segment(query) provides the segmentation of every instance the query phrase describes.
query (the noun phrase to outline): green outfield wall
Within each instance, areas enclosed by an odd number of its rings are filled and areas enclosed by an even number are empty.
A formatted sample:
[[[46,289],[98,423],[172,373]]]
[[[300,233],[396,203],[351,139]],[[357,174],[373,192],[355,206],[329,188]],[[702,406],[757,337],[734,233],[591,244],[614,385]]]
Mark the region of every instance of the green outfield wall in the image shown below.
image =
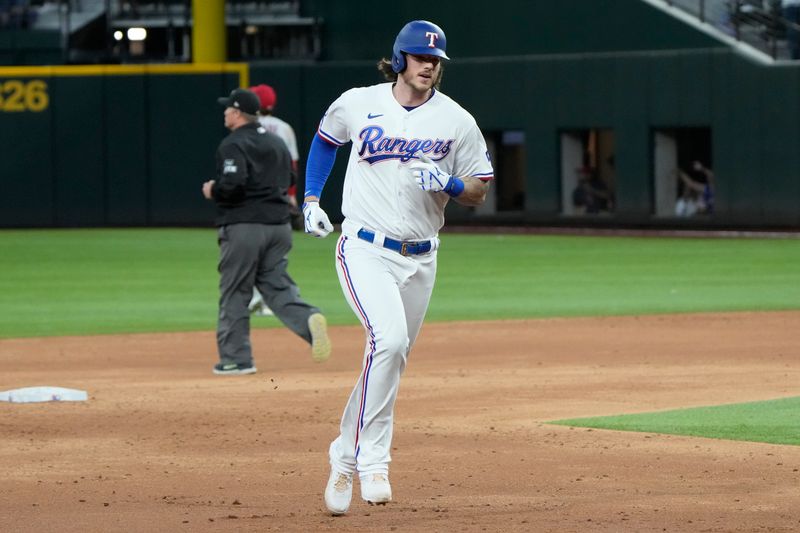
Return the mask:
[[[5,194],[0,195],[0,226],[35,227],[139,226],[207,223],[211,210],[199,192],[203,181],[213,176],[215,146],[225,131],[216,98],[247,81],[247,65],[224,64],[220,65],[187,65],[76,67],[24,67],[0,69],[0,156]]]
[[[490,2],[472,2],[461,0],[441,0],[420,5],[413,2],[384,2],[377,6],[364,6],[360,9],[343,9],[341,3],[328,0],[303,0],[305,15],[323,19],[324,60],[336,61],[370,59],[390,48],[394,37],[405,22],[417,19],[433,20],[445,30],[448,42],[448,55],[453,58],[567,53],[664,50],[722,47],[720,42],[664,14],[641,0],[494,0]]]
[[[447,63],[443,90],[471,111],[487,136],[510,130],[524,133],[524,206],[519,210],[480,215],[453,205],[449,220],[486,223],[622,226],[798,227],[800,216],[800,64],[759,62],[685,26],[641,2],[597,2],[566,0],[558,5],[579,15],[570,19],[560,11],[542,11],[544,2],[525,2],[527,17],[549,17],[554,26],[547,39],[535,33],[541,22],[532,23],[529,41],[512,15],[515,1],[498,2],[496,30],[502,42],[484,45],[489,31],[484,25],[472,39],[436,5],[429,16],[446,26],[453,60]],[[226,133],[216,98],[239,86],[268,82],[279,92],[276,113],[296,128],[302,164],[318,123],[328,104],[347,88],[381,82],[374,65],[379,55],[388,55],[395,30],[387,28],[414,15],[399,3],[376,27],[354,32],[368,18],[359,12],[350,20],[328,11],[326,2],[315,2],[316,14],[331,17],[325,26],[343,39],[327,38],[333,60],[316,62],[271,62],[244,64],[0,68],[0,152],[4,190],[0,197],[0,227],[48,227],[210,225],[213,208],[200,194],[200,184],[214,173],[214,149]],[[672,128],[707,128],[711,133],[711,156],[717,179],[715,215],[683,220],[655,216],[653,131]],[[609,216],[579,219],[562,215],[560,136],[564,130],[604,129],[614,132],[617,207]],[[341,217],[338,206],[346,158],[341,153],[321,202],[336,221]],[[615,11],[622,4],[636,5],[637,23]],[[583,44],[544,47],[544,43],[569,41],[574,33]],[[597,23],[597,34],[589,36],[590,21]],[[609,4],[611,11],[603,13],[595,4]],[[498,185],[512,177],[498,173]],[[515,41],[521,53],[508,54]]]
[[[616,136],[617,209],[612,217],[588,221],[581,219],[580,224],[672,225],[686,221],[654,218],[652,133],[655,129],[685,127],[708,127],[712,132],[713,161],[717,178],[717,211],[713,217],[685,223],[715,226],[797,226],[800,219],[800,65],[762,66],[726,48],[648,52],[533,56],[452,61],[447,67],[442,89],[471,111],[484,131],[524,130],[526,142],[525,211],[498,215],[495,219],[523,223],[570,223],[560,213],[559,132],[566,129],[612,128]],[[309,66],[250,66],[253,81],[273,83],[281,96],[277,112],[295,124],[304,153],[329,102],[347,88],[381,81],[372,61],[358,61]],[[322,203],[335,214],[346,158],[340,157]]]
[[[651,136],[654,129],[672,127],[709,127],[713,133],[713,159],[717,178],[717,213],[701,223],[713,226],[791,226],[800,224],[800,68],[794,65],[774,66],[758,65],[729,50],[708,49],[661,52],[540,56],[455,61],[448,65],[443,89],[473,113],[484,131],[521,130],[526,138],[525,210],[501,215],[502,220],[521,223],[567,223],[560,210],[559,132],[569,128],[611,128],[616,135],[617,209],[612,216],[580,223],[665,225],[676,221],[654,219]],[[241,70],[202,72],[187,68],[186,72],[81,73],[66,67],[54,70],[0,70],[4,106],[0,116],[0,156],[4,162],[4,194],[0,195],[0,227],[43,227],[175,225],[207,224],[211,218],[210,207],[199,194],[199,185],[213,174],[213,152],[225,132],[215,99],[240,84]],[[296,127],[301,152],[306,153],[318,122],[330,101],[347,88],[381,81],[371,61],[317,64],[251,65],[247,74],[253,82],[274,84],[279,94],[278,114]],[[339,158],[323,202],[336,218],[345,157]]]

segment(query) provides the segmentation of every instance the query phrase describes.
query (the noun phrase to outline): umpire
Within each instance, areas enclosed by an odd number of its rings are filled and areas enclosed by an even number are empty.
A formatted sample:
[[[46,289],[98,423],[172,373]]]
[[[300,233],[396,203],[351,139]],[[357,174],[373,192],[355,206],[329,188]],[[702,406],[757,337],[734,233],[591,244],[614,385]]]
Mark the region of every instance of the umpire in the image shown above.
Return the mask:
[[[293,244],[287,190],[291,180],[291,155],[282,140],[259,125],[257,115],[260,105],[258,97],[249,90],[235,89],[226,97],[219,98],[218,102],[224,106],[224,124],[231,132],[220,144],[216,153],[216,179],[205,182],[202,187],[203,196],[217,204],[216,223],[218,227],[220,290],[217,342],[220,362],[214,366],[213,373],[224,375],[255,374],[250,338],[250,315],[248,307],[254,285],[259,290],[274,313],[287,327],[311,344],[313,360],[324,361],[329,357],[331,349],[326,320],[319,310],[301,299],[298,288],[287,272],[287,256]]]

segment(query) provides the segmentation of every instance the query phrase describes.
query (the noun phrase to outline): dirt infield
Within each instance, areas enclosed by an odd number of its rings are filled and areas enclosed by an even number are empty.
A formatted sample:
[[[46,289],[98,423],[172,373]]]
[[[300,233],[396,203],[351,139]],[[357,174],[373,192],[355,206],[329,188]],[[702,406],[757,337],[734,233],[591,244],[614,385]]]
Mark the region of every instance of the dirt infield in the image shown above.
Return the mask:
[[[0,531],[28,532],[325,531],[800,531],[800,447],[570,428],[546,424],[556,418],[635,412],[800,396],[800,312],[780,312],[431,324],[425,326],[399,391],[391,476],[395,500],[384,507],[369,506],[356,495],[348,515],[334,518],[325,513],[321,495],[328,473],[326,450],[360,365],[363,337],[359,327],[333,328],[334,356],[325,364],[313,364],[303,343],[286,330],[256,330],[254,337],[258,375],[220,378],[209,372],[216,358],[213,332],[0,340],[0,390],[38,384],[87,389],[91,400],[82,403],[0,404]]]

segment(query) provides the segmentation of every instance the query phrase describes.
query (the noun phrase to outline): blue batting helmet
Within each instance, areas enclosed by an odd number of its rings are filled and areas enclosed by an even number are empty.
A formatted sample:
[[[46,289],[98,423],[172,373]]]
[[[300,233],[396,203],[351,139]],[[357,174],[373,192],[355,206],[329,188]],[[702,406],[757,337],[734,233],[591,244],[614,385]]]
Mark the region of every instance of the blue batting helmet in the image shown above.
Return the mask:
[[[399,32],[394,43],[392,59],[392,70],[398,74],[406,68],[406,60],[402,52],[418,55],[431,55],[446,59],[450,59],[446,54],[446,38],[442,29],[432,22],[421,20],[416,20],[408,23]]]

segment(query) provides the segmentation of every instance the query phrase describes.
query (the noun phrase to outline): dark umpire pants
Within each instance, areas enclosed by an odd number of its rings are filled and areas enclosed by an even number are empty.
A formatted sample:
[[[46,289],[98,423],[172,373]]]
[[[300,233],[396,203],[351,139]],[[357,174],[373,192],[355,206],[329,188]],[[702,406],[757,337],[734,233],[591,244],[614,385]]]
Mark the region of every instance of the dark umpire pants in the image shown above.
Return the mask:
[[[248,307],[254,286],[260,291],[266,303],[278,318],[291,330],[310,343],[311,337],[308,325],[309,315],[320,311],[301,299],[298,288],[287,272],[287,256],[292,246],[292,232],[290,224],[272,225],[249,223],[240,223],[218,227],[218,239],[220,250],[220,259],[218,269],[220,273],[220,295],[217,340],[220,363],[251,363],[253,359],[250,338],[250,315]]]

